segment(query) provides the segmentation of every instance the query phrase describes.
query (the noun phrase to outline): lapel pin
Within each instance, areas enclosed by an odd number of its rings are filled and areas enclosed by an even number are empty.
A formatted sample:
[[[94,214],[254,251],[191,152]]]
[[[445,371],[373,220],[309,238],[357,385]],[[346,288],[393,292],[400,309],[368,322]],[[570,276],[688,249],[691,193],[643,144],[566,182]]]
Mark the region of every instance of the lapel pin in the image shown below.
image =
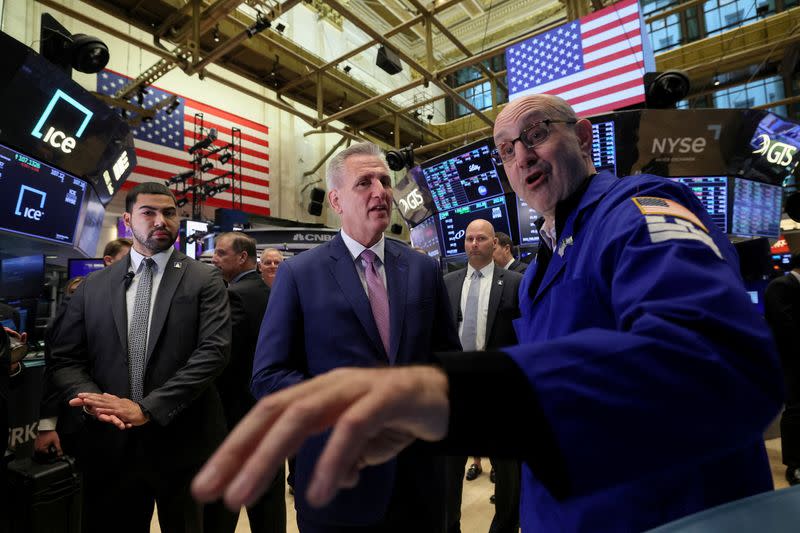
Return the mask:
[[[503,284],[503,280],[498,280],[497,283],[497,285],[502,286]]]
[[[179,262],[175,262],[174,264],[174,268],[179,268],[177,269],[181,268],[181,263]]]
[[[562,258],[564,254],[567,246],[569,246],[573,244],[573,238],[574,237],[570,236],[561,241],[561,242],[558,249],[558,255]]]

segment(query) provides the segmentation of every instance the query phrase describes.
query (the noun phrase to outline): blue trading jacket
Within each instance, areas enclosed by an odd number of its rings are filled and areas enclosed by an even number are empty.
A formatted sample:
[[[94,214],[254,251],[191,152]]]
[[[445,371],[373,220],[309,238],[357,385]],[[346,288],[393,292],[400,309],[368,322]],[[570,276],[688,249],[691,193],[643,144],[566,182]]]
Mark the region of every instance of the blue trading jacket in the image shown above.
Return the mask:
[[[521,317],[514,324],[521,345],[503,350],[518,364],[533,387],[562,454],[566,469],[567,496],[558,498],[537,479],[537,459],[523,465],[522,528],[526,532],[590,531],[641,531],[702,509],[773,488],[761,433],[779,411],[783,395],[779,364],[766,323],[756,312],[743,287],[734,248],[712,222],[688,187],[646,174],[619,179],[605,171],[595,176],[565,221],[552,258],[537,290],[531,286],[538,267],[528,268],[520,288]]]

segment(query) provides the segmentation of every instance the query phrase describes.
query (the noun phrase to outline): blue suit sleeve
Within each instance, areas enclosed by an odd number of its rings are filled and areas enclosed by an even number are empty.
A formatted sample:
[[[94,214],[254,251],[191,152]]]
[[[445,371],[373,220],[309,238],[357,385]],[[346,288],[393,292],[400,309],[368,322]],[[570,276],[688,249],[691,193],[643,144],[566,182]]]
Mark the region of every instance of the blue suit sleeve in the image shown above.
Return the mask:
[[[734,252],[724,237],[712,229],[713,240],[725,260],[707,242],[678,238],[657,242],[646,219],[627,198],[603,217],[602,242],[591,243],[597,250],[594,267],[585,278],[563,281],[560,309],[573,309],[555,318],[553,322],[570,322],[582,312],[608,315],[607,326],[597,327],[598,317],[586,318],[587,325],[547,341],[505,349],[527,376],[566,462],[572,493],[583,494],[664,470],[692,467],[757,441],[779,408],[782,398],[779,369],[768,329],[750,304],[739,277]],[[685,206],[691,199],[677,198]],[[696,214],[699,205],[691,205]]]
[[[251,392],[256,399],[303,381],[307,377],[303,331],[303,315],[294,271],[290,262],[285,262],[281,266],[274,282],[261,327],[254,357],[251,385]]]

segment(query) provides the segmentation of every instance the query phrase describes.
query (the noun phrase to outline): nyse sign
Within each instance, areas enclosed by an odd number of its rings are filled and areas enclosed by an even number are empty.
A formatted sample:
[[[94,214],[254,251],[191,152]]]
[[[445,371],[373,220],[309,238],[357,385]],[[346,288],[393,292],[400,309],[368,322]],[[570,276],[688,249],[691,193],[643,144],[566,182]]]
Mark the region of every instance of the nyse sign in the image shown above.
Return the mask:
[[[417,187],[410,192],[403,198],[399,199],[399,204],[401,209],[404,216],[418,208],[423,205],[424,201],[423,197]]]
[[[796,147],[787,144],[772,140],[767,134],[762,134],[759,138],[762,143],[760,147],[753,151],[753,153],[765,156],[768,162],[782,166],[790,166],[797,150]]]

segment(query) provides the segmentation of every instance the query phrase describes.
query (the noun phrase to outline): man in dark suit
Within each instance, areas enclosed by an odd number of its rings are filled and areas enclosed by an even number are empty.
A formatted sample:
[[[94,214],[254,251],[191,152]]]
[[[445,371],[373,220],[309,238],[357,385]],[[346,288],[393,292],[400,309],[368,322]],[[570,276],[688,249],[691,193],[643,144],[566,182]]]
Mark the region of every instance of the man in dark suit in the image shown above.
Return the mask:
[[[376,367],[430,362],[429,355],[434,349],[458,348],[459,344],[438,265],[433,260],[383,236],[391,217],[391,178],[381,150],[371,143],[353,145],[332,158],[328,170],[328,200],[342,221],[341,233],[325,244],[286,260],[278,271],[260,335],[254,363],[252,389],[258,398],[342,366]],[[332,532],[437,532],[443,529],[444,462],[413,444],[396,459],[361,471],[358,483],[321,509],[309,506],[306,491],[316,460],[329,435],[326,431],[301,448],[296,457],[295,492],[298,526],[301,533]]]
[[[253,364],[253,358],[260,328],[269,297],[270,290],[262,280],[256,268],[256,240],[241,232],[228,232],[216,236],[212,262],[221,272],[228,285],[232,330],[231,357],[228,365],[216,382],[222,401],[228,429],[233,429],[255,403],[249,387]],[[257,503],[246,508],[252,533],[286,533],[286,510],[282,472],[274,480],[272,486]],[[204,511],[205,532],[223,533],[235,531],[239,513],[230,512],[218,501],[206,507]]]
[[[781,419],[781,434],[783,462],[787,467],[786,478],[790,485],[800,484],[800,253],[796,253],[792,256],[789,273],[770,282],[765,292],[765,316],[773,332],[781,360],[786,388],[786,406]]]
[[[465,351],[493,350],[516,344],[517,340],[512,321],[519,316],[518,291],[522,277],[520,273],[505,269],[493,262],[493,255],[497,242],[492,224],[484,219],[476,219],[468,225],[465,235],[465,251],[468,257],[468,268],[447,274],[443,279],[448,292],[453,316],[457,317],[460,338]],[[490,533],[517,533],[519,526],[520,467],[519,461],[492,458],[491,463],[496,474],[495,515],[490,528]],[[460,522],[464,468],[467,461],[467,456],[448,457],[448,484],[447,489],[448,533],[460,533]]]
[[[84,412],[78,459],[84,471],[84,531],[149,532],[154,503],[158,504],[159,524],[163,532],[202,531],[202,509],[191,498],[188,489],[191,476],[224,437],[226,431],[222,405],[213,382],[227,362],[231,337],[230,318],[225,287],[218,270],[193,260],[173,248],[179,224],[174,195],[162,184],[142,183],[130,190],[126,198],[125,224],[134,232],[133,248],[127,258],[89,276],[72,296],[53,338],[53,346],[47,362],[47,383],[60,393],[62,400]]]
[[[508,234],[501,232],[496,232],[497,245],[495,247],[493,258],[496,265],[502,268],[520,273],[524,273],[528,265],[516,259],[512,254],[513,242]]]

